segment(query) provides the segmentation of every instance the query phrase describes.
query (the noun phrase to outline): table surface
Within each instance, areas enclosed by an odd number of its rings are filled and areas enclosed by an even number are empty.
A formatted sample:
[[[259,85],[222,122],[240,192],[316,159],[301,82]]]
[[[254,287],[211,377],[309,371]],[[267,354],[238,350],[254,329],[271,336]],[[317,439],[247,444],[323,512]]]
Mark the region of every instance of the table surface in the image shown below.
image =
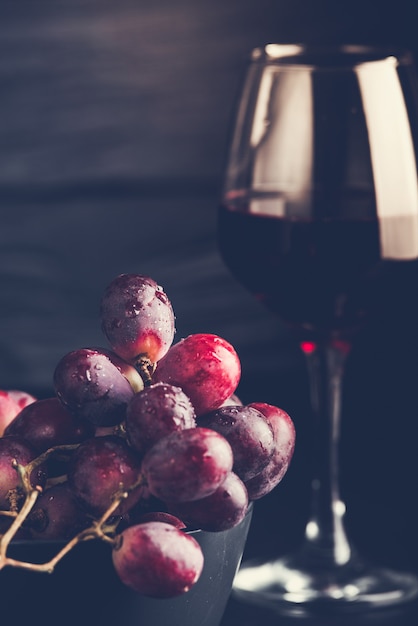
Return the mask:
[[[337,624],[341,626],[418,626],[418,599],[410,602],[403,606],[375,609],[368,611],[354,611],[341,616],[324,612],[316,615],[308,616],[293,616],[285,615],[273,609],[251,604],[244,601],[233,592],[232,593],[220,626],[333,626]],[[254,525],[250,530],[244,560],[248,551],[253,558],[260,549],[260,543],[257,539],[259,535],[259,529],[262,524],[262,519],[267,519],[265,510],[258,513],[254,510]],[[418,567],[410,560],[407,566],[405,562],[405,570],[414,573],[418,576]],[[264,552],[265,560],[273,556]],[[400,569],[404,568],[400,564]]]
[[[291,618],[261,608],[238,602],[232,597],[223,618],[221,626],[333,626],[337,624],[341,626],[415,626],[418,622],[418,609],[417,605],[398,610],[388,609],[381,611],[374,611],[369,614],[355,614],[343,617],[329,616],[318,616],[309,618],[297,617]]]

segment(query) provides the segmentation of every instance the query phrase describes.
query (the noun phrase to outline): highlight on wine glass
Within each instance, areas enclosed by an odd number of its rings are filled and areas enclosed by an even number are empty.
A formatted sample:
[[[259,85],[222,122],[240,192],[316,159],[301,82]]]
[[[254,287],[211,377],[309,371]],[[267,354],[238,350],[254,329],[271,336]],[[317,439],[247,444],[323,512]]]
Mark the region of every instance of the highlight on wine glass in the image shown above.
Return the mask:
[[[418,582],[415,575],[372,566],[358,554],[344,526],[345,505],[339,488],[339,449],[342,387],[345,363],[358,331],[378,314],[385,297],[398,292],[407,284],[404,276],[418,268],[417,124],[418,120],[417,81],[413,59],[408,52],[364,46],[324,46],[271,44],[253,51],[239,99],[226,168],[219,219],[219,245],[227,267],[242,284],[289,327],[306,358],[311,390],[313,431],[312,504],[302,547],[295,553],[266,562],[244,562],[233,586],[239,598],[290,613],[340,612],[371,609],[404,603],[418,596]]]

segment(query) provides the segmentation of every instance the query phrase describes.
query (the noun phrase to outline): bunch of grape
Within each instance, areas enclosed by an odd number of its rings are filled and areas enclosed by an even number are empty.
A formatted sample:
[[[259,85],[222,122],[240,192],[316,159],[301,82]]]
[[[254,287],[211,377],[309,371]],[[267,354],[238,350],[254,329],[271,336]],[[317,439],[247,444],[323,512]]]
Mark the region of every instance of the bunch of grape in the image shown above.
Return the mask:
[[[212,532],[228,530],[243,521],[250,502],[267,494],[282,480],[292,458],[296,434],[289,414],[277,407],[259,402],[243,406],[236,393],[241,373],[240,361],[234,347],[223,338],[207,333],[194,334],[173,343],[175,331],[173,307],[163,289],[152,278],[135,274],[123,274],[115,278],[106,289],[100,305],[101,326],[110,347],[87,347],[68,352],[57,364],[53,376],[54,395],[38,400],[21,391],[21,406],[9,404],[16,399],[17,391],[0,393],[0,419],[4,407],[0,445],[0,569],[9,564],[49,572],[76,543],[95,537],[111,544],[113,565],[122,582],[141,594],[156,597],[172,597],[187,591],[199,579],[204,560],[200,546],[187,530],[197,528]],[[29,540],[61,540],[64,546],[55,558],[44,564],[17,563],[7,557],[7,547],[14,538]]]

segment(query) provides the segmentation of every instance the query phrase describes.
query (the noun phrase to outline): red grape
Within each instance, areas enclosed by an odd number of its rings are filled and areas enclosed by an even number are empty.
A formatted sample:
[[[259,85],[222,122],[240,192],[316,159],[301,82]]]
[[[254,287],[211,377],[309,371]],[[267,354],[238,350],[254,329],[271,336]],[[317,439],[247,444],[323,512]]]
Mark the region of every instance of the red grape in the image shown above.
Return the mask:
[[[114,351],[124,359],[135,364],[140,358],[144,357],[154,364],[164,355],[172,343],[175,331],[174,322],[174,315],[170,301],[162,288],[151,277],[135,274],[121,274],[108,285],[101,301],[100,312],[103,331]]]
[[[164,383],[157,383],[148,387],[134,396],[128,405],[126,417],[126,428],[128,439],[134,449],[143,454],[160,439],[171,432],[187,428],[192,428],[196,426],[194,409],[189,399],[180,388]]]
[[[66,540],[70,539],[90,524],[90,521],[85,512],[81,507],[67,483],[63,482],[47,488],[38,498],[32,510],[29,515],[27,522],[32,538],[44,540]]]
[[[152,515],[162,513],[168,513],[168,509],[166,504],[158,498],[151,494],[147,485],[143,485],[138,502],[137,502],[130,508],[128,512],[124,514],[119,527],[131,526],[144,521],[152,521],[150,520],[143,520],[144,515]]]
[[[221,406],[243,406],[243,403],[236,393],[234,393],[226,399],[222,404]]]
[[[52,447],[65,444],[76,444],[93,435],[94,431],[93,425],[72,415],[61,403],[58,398],[52,397],[35,401],[24,408],[6,428],[5,435],[19,435],[30,443],[39,454]]]
[[[171,524],[154,521],[129,527],[118,536],[112,554],[113,564],[118,575],[124,584],[143,595],[159,598],[168,598],[177,596],[186,592],[196,583],[202,571],[204,559],[202,551],[196,540]]]
[[[266,403],[255,402],[248,405],[262,412],[273,428],[275,447],[272,457],[266,467],[257,475],[245,483],[249,494],[250,500],[255,500],[265,496],[281,481],[287,470],[293,455],[295,444],[295,428],[293,422],[288,414],[280,408]]]
[[[237,393],[242,367],[235,348],[220,336],[208,333],[191,334],[173,345],[175,319],[172,306],[162,287],[152,278],[139,274],[120,274],[107,286],[100,304],[101,326],[110,346],[81,348],[64,355],[57,364],[52,378],[56,396],[41,401],[20,390],[0,392],[0,535],[10,529],[2,546],[11,539],[70,542],[55,556],[56,563],[78,542],[95,537],[113,545],[112,560],[120,581],[140,594],[156,598],[173,598],[188,591],[198,580],[204,566],[202,549],[189,529],[219,532],[230,530],[244,519],[250,502],[269,492],[284,476],[294,451],[295,433],[291,418],[281,409],[259,402],[244,406]],[[67,445],[65,449],[46,453],[47,461],[31,470],[30,480],[19,470],[45,451]],[[34,562],[30,569],[45,571],[53,561],[39,566]],[[4,562],[27,568],[29,563],[8,560]],[[34,496],[25,503],[34,506],[21,507],[25,497]],[[31,486],[40,492],[28,494]]]
[[[273,428],[263,414],[255,408],[250,406],[225,406],[200,418],[199,425],[213,429],[223,435],[231,445],[234,456],[233,470],[245,482],[260,472],[268,463],[273,453],[274,447]]]
[[[142,378],[136,370],[111,351],[100,348],[82,348],[68,353],[58,362],[54,374],[54,385],[57,396],[66,408],[77,416],[88,420],[97,426],[109,426],[118,424],[125,419],[127,405],[136,392],[143,388]]]
[[[149,511],[151,512],[144,513],[136,519],[136,523],[143,523],[147,522],[154,521],[164,522],[172,525],[179,529],[185,529],[186,527],[185,523],[180,519],[176,516],[167,512],[163,511]]]
[[[3,435],[4,431],[8,425],[25,406],[26,406],[37,399],[27,392],[19,390],[0,390],[0,437]]]
[[[9,397],[13,399],[16,403],[20,410],[21,410],[36,400],[37,398],[30,393],[26,391],[18,389],[12,389],[7,391]]]
[[[76,450],[69,461],[68,472],[68,482],[75,495],[82,503],[86,510],[96,515],[102,515],[111,504],[113,496],[121,489],[128,489],[134,487],[140,475],[140,462],[138,456],[128,445],[125,440],[116,436],[110,435],[101,437],[94,437],[83,442]],[[139,500],[141,493],[141,487],[135,487],[129,494],[127,499],[123,500],[115,512],[118,515],[122,515]]]
[[[20,410],[17,406],[16,402],[10,397],[7,391],[0,390],[0,436],[2,436],[4,431],[7,426],[14,418],[18,414]]]
[[[249,500],[247,491],[243,482],[235,473],[231,472],[220,486],[211,494],[205,498],[189,502],[180,502],[173,505],[169,508],[186,523],[188,527],[201,529],[211,532],[215,532],[224,531],[233,527],[240,523],[246,514]]]
[[[172,346],[164,357],[159,361],[153,376],[154,382],[166,382],[182,388],[194,405],[197,417],[220,407],[229,396],[234,393],[240,379],[241,369],[239,358],[233,346],[224,339],[216,335],[203,333],[199,333],[188,336]]]
[[[30,444],[20,437],[11,435],[0,438],[0,510],[10,510],[10,493],[16,491],[22,494],[20,477],[17,471],[13,465],[15,461],[24,467],[29,464],[37,455],[35,451]],[[33,487],[44,487],[47,478],[45,470],[45,466],[42,465],[33,470],[30,477],[30,482]]]
[[[142,470],[147,481],[150,492],[157,497],[164,501],[189,501],[202,498],[214,492],[225,479],[232,468],[233,456],[231,447],[224,437],[210,429],[197,427],[190,429],[176,431],[159,440],[146,454],[143,461]]]

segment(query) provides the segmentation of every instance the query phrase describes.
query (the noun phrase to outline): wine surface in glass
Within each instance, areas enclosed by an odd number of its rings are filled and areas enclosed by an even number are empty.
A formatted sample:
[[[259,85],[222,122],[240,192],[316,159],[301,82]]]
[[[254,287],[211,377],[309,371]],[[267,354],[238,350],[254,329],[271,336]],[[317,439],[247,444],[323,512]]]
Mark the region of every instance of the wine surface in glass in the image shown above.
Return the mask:
[[[251,202],[242,199],[221,207],[219,215],[219,245],[224,261],[234,276],[267,307],[275,313],[292,329],[299,341],[319,341],[323,339],[350,340],[351,336],[363,327],[368,318],[382,312],[382,307],[393,308],[405,298],[405,285],[418,282],[418,260],[390,260],[381,258],[380,233],[382,225],[375,217],[355,218],[342,217],[294,218],[271,215],[271,198],[266,198],[270,211],[263,212],[263,200],[257,199],[257,212],[252,212]]]
[[[242,599],[288,615],[340,615],[404,603],[418,597],[418,579],[414,575],[372,565],[359,555],[345,529],[345,505],[339,490],[339,454],[345,366],[352,340],[367,326],[368,340],[376,341],[387,359],[391,358],[391,341],[402,359],[406,348],[415,350],[418,313],[418,194],[417,178],[418,142],[416,72],[409,54],[360,46],[323,46],[271,44],[253,51],[238,105],[225,173],[218,236],[220,250],[226,265],[239,282],[288,326],[305,354],[309,385],[312,428],[308,438],[312,452],[311,485],[311,510],[300,549],[278,558],[245,562],[234,581],[234,592]]]

